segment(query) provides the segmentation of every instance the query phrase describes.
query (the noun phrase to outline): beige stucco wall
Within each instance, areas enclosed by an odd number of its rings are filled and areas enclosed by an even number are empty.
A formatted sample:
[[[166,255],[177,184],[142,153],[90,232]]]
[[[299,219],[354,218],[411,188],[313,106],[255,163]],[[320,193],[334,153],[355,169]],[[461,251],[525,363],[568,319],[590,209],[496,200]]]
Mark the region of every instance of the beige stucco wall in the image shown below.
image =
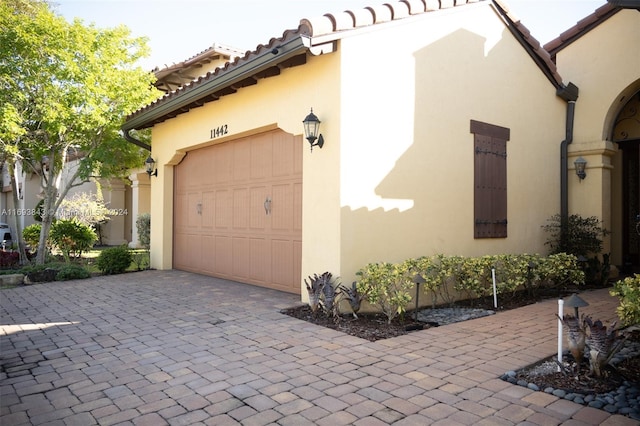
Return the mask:
[[[339,146],[339,94],[337,54],[317,57],[309,57],[306,65],[282,70],[280,76],[260,80],[256,85],[240,89],[236,94],[225,97],[155,126],[152,133],[153,147],[152,155],[158,164],[158,177],[152,177],[151,194],[152,240],[151,255],[152,268],[167,269],[172,267],[173,243],[172,239],[173,221],[173,167],[178,164],[187,151],[212,144],[225,142],[271,129],[279,128],[288,133],[296,135],[303,133],[302,121],[312,107],[322,122],[321,131],[327,142],[323,149],[315,148],[312,154],[306,146],[303,155],[303,187],[304,197],[303,220],[303,271],[315,269],[311,267],[304,268],[311,258],[326,269],[337,265],[338,251],[325,249],[339,245],[339,209],[337,191],[337,176],[332,176],[331,170],[338,164]],[[226,137],[210,140],[210,130],[226,124],[229,132]],[[314,222],[323,224],[324,233],[314,234],[318,227],[305,225]]]
[[[606,228],[613,232],[605,240],[604,252],[611,252],[612,264],[621,264],[622,228],[622,187],[621,164],[616,144],[610,142],[613,122],[632,94],[640,90],[640,13],[634,10],[622,10],[556,54],[559,73],[579,87],[580,92],[576,107],[574,141],[570,148],[570,165],[579,155],[587,160],[587,178],[581,182],[575,179],[569,179],[569,203],[570,213],[577,213],[583,216],[596,216],[602,219]]]
[[[343,71],[341,155],[341,275],[344,283],[355,279],[355,272],[368,262],[393,261],[433,254],[479,255],[497,253],[546,252],[542,227],[549,217],[559,212],[559,146],[564,137],[566,104],[555,96],[555,88],[502,24],[488,3],[472,7],[454,8],[448,13],[436,14],[395,27],[394,39],[382,31],[345,39],[341,45]],[[508,161],[508,239],[475,239],[473,233],[474,145],[469,123],[472,119],[510,128],[511,140],[507,143]],[[392,61],[380,61],[386,53]]]

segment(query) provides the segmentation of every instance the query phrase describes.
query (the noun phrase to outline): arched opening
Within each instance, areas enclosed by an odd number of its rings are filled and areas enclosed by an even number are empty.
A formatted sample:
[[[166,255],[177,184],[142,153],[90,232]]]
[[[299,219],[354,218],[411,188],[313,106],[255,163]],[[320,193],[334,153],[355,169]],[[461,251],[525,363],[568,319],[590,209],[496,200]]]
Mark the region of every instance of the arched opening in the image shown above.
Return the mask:
[[[621,221],[621,236],[623,267],[623,273],[640,272],[640,90],[630,96],[614,120],[611,138],[618,146],[620,154],[619,163],[621,167],[619,178],[621,183],[620,193],[621,197],[620,215]]]

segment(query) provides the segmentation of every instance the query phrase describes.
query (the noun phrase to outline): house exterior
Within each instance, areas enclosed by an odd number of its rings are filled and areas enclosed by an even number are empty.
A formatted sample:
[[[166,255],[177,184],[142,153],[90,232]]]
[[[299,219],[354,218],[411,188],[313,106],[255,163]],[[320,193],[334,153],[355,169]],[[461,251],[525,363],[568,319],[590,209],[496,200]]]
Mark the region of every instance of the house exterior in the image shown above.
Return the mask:
[[[622,207],[631,200],[621,187],[624,178],[637,183],[638,173],[629,170],[614,138],[614,128],[627,102],[640,91],[639,58],[640,12],[607,4],[594,15],[592,25],[579,31],[578,40],[557,42],[552,54],[542,48],[502,1],[435,1],[405,0],[301,21],[299,27],[169,93],[130,116],[122,130],[152,128],[152,156],[159,168],[151,183],[151,265],[159,269],[180,269],[301,294],[305,300],[304,277],[328,271],[345,283],[355,280],[357,271],[369,262],[395,262],[437,253],[471,256],[502,253],[544,253],[546,236],[541,228],[550,217],[561,212],[600,216],[610,230],[625,231]],[[303,133],[302,120],[312,111],[320,120],[324,146],[311,149]],[[614,263],[623,263],[622,237],[611,234],[606,243]],[[593,45],[609,59],[620,61],[624,71],[593,59]],[[574,160],[582,155],[587,161],[586,179],[580,179],[573,171]],[[599,40],[610,38],[617,43],[607,45]]]

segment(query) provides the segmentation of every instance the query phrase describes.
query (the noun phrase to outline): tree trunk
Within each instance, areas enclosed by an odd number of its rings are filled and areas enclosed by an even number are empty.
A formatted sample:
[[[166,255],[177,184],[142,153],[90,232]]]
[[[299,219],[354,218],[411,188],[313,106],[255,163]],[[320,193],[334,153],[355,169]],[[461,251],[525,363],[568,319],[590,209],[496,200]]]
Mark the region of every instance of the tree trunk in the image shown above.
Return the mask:
[[[16,234],[13,238],[17,238],[18,251],[19,255],[19,264],[24,265],[28,263],[28,259],[26,253],[25,246],[22,233],[22,228],[17,216],[14,213],[14,227]],[[18,190],[19,186],[15,174],[15,158],[7,162],[11,178],[12,195],[14,208],[17,210],[19,201]]]
[[[80,168],[76,168],[75,172],[66,178],[67,180],[61,189],[62,173],[66,163],[68,146],[65,146],[62,152],[60,161],[56,161],[56,150],[51,150],[48,165],[42,165],[43,188],[45,193],[42,216],[42,225],[36,259],[36,264],[41,265],[45,263],[47,252],[47,243],[51,227],[57,211],[62,201],[66,196],[78,176]]]

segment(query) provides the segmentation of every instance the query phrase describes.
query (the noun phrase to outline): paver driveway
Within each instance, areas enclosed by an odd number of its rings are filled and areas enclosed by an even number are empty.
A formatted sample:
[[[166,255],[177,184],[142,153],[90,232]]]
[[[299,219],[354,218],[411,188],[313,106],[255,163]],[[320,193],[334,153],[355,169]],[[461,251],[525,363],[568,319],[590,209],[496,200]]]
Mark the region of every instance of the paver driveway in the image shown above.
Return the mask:
[[[553,300],[475,320],[415,332],[397,338],[371,342],[303,322],[277,312],[298,302],[298,296],[178,271],[149,271],[71,282],[43,284],[1,291],[1,373],[0,404],[2,425],[42,424],[83,425],[102,424],[171,425],[268,425],[385,425],[514,425],[631,425],[637,422],[498,380],[500,374],[529,364],[554,353],[557,340],[555,314],[558,305]],[[587,313],[604,320],[614,319],[616,302],[605,289],[580,295],[591,303]]]

